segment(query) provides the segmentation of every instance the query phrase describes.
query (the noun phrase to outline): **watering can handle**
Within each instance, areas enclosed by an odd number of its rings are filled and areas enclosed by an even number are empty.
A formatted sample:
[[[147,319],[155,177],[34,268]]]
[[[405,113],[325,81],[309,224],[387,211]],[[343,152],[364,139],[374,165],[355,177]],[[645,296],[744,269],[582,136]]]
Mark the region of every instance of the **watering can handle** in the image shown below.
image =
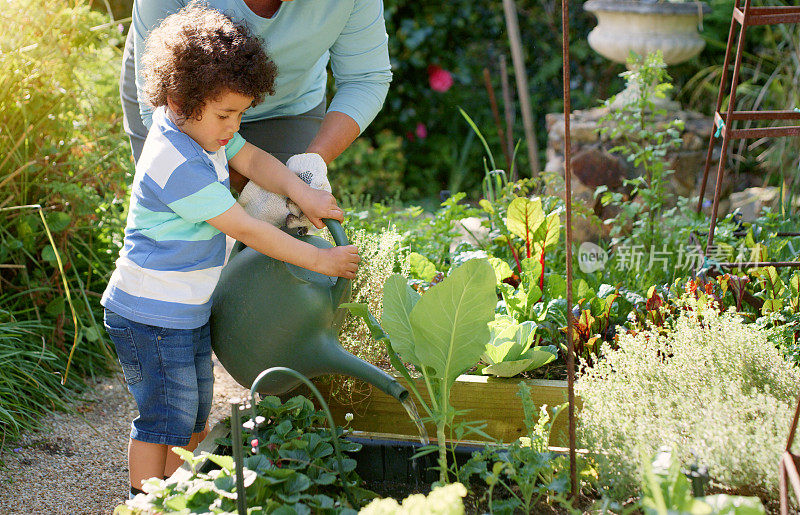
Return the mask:
[[[334,241],[337,246],[344,246],[349,245],[349,241],[340,222],[336,220],[327,218],[322,220],[329,230],[332,236]],[[333,287],[331,293],[334,305],[337,305],[342,302],[344,294],[349,290],[350,280],[342,277],[338,277]]]

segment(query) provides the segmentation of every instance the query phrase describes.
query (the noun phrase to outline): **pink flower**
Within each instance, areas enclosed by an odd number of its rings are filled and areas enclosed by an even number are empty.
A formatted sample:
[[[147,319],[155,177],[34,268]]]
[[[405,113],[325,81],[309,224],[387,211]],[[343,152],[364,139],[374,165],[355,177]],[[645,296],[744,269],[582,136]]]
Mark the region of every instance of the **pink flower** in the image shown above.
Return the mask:
[[[431,89],[438,92],[445,92],[451,88],[454,82],[450,72],[436,65],[429,65],[427,69]]]
[[[428,135],[426,126],[422,123],[421,122],[417,124],[415,131],[415,135],[420,139],[425,139]]]

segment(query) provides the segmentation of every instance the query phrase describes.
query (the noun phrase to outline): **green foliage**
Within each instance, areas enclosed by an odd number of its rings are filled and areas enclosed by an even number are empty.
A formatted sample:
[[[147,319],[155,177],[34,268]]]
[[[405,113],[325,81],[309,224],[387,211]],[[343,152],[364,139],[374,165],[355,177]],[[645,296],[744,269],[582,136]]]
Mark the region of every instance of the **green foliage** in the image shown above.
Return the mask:
[[[439,455],[440,482],[447,483],[447,465],[445,441],[446,430],[452,423],[456,412],[449,401],[450,391],[457,377],[472,367],[481,356],[489,337],[488,322],[492,319],[496,301],[492,269],[485,260],[472,260],[455,269],[450,276],[421,296],[409,286],[402,275],[394,275],[387,280],[384,289],[382,327],[363,305],[342,305],[364,318],[374,336],[385,343],[392,364],[405,378],[430,419],[436,424]],[[428,390],[430,402],[426,402],[416,389],[410,374],[398,354],[421,374]]]
[[[387,0],[385,9],[390,54],[394,76],[384,108],[367,131],[367,138],[386,129],[403,138],[403,151],[407,164],[404,180],[403,198],[433,197],[442,189],[478,193],[484,174],[482,159],[483,149],[458,112],[459,107],[468,112],[479,126],[493,128],[483,132],[490,146],[499,149],[501,144],[493,123],[487,94],[483,85],[483,67],[490,68],[496,96],[502,98],[498,59],[501,53],[507,57],[509,82],[514,83],[503,10],[500,5],[491,5],[462,0],[440,3],[422,3],[405,0]],[[523,41],[536,41],[535,47],[527,50],[526,63],[531,104],[541,127],[545,113],[561,110],[561,46],[560,11],[557,3],[548,0],[518,2],[520,31]],[[576,8],[570,10],[572,67],[571,76],[584,87],[574,89],[572,103],[575,108],[592,106],[598,93],[604,97],[608,82],[614,80],[615,69],[600,65],[604,59],[591,51],[585,37],[593,23],[592,18]],[[452,74],[454,85],[446,91],[434,91],[429,84],[429,66],[438,66]],[[523,137],[521,117],[515,116],[514,140]],[[520,154],[519,170],[529,170],[527,156]],[[545,149],[546,132],[538,131],[539,149]],[[419,124],[425,127],[424,138],[416,132]]]
[[[66,388],[60,384],[58,372],[65,366],[66,356],[48,349],[41,335],[48,328],[34,319],[35,315],[31,313],[18,312],[19,318],[0,308],[0,432],[3,439],[16,440],[25,429],[37,426],[39,413],[44,409],[65,409],[67,405],[66,391],[77,389],[79,384],[73,376],[68,383]]]
[[[128,146],[119,124],[117,87],[121,34],[107,16],[89,9],[88,2],[25,0],[8,5],[0,14],[1,25],[11,28],[0,42],[0,174],[0,264],[0,301],[14,325],[35,319],[35,327],[27,329],[24,338],[52,359],[36,360],[16,397],[39,400],[36,384],[51,385],[52,373],[65,369],[67,344],[78,343],[73,366],[79,374],[103,374],[111,362],[111,353],[104,339],[96,293],[103,288],[117,253],[123,220],[121,203],[127,170],[131,167]],[[31,403],[13,414],[22,429],[32,422],[38,412],[62,405],[48,401]],[[13,338],[0,337],[0,348],[14,348],[17,344]],[[4,361],[2,375],[10,374],[16,364]],[[34,209],[22,207],[41,204],[45,222]],[[55,247],[51,244],[44,221],[52,231]],[[56,261],[56,250],[63,263],[63,274]],[[58,395],[68,398],[70,389],[63,389]],[[69,291],[72,302],[64,302]]]
[[[535,345],[541,339],[536,334],[536,324],[531,321],[516,323],[507,317],[496,317],[495,321],[490,323],[490,337],[481,359],[489,365],[481,370],[483,374],[501,377],[513,377],[525,371],[529,371],[543,366],[555,360],[558,354],[557,348],[552,345],[545,346]]]
[[[691,453],[708,468],[714,483],[738,493],[774,500],[778,480],[776,464],[785,444],[786,432],[800,388],[800,372],[785,360],[770,340],[770,333],[752,324],[745,324],[740,316],[732,312],[720,313],[713,296],[699,297],[687,295],[675,303],[679,313],[665,321],[666,325],[620,335],[617,349],[604,348],[604,357],[583,373],[576,383],[576,392],[584,402],[579,424],[580,444],[596,451],[600,486],[618,498],[625,498],[638,489],[641,450],[650,455],[663,446],[676,449],[678,461],[688,462]],[[746,453],[732,453],[730,449],[746,449]]]
[[[256,415],[264,419],[254,434],[244,433],[243,445],[250,454],[252,438],[258,438],[258,453],[244,457],[244,476],[248,509],[255,513],[295,513],[299,514],[322,513],[355,514],[358,507],[348,506],[341,486],[342,482],[356,483],[360,480],[354,471],[357,462],[349,457],[344,459],[344,471],[339,471],[332,444],[333,438],[337,438],[342,451],[357,452],[361,446],[344,438],[343,430],[337,427],[334,431],[323,427],[325,416],[323,410],[315,410],[312,401],[298,395],[283,403],[275,396],[267,396],[258,405]],[[210,455],[206,453],[198,457],[179,448],[173,448],[191,467],[192,475],[184,480],[169,480],[151,479],[142,486],[145,492],[115,510],[115,514],[126,515],[158,511],[177,512],[184,510],[201,513],[228,513],[236,511],[236,487],[234,459],[229,455]],[[354,487],[358,495],[358,502],[364,504],[375,495],[370,492]],[[219,468],[205,473],[197,467],[207,458]],[[231,439],[220,440],[222,444],[230,445]]]
[[[361,259],[356,277],[352,282],[351,302],[364,304],[379,320],[382,315],[382,303],[384,283],[388,277],[395,273],[408,274],[405,257],[405,252],[401,250],[402,238],[393,228],[383,229],[377,234],[368,232],[362,229],[353,230],[347,229],[349,241],[358,248]],[[389,364],[384,345],[372,338],[367,327],[355,315],[348,315],[339,330],[338,340],[347,351],[366,361],[376,364]],[[372,385],[365,385],[366,391],[362,391],[362,383],[353,378],[342,376],[332,376],[331,394],[343,402],[356,404],[369,394]]]
[[[486,447],[482,452],[475,452],[472,456],[459,470],[459,480],[467,483],[471,477],[476,475],[488,485],[485,495],[491,513],[516,513],[518,509],[523,513],[535,513],[534,506],[548,498],[566,495],[569,488],[569,464],[565,456],[557,454],[549,450],[548,445],[552,422],[564,406],[550,411],[545,404],[540,408],[538,418],[529,389],[522,381],[518,394],[522,402],[528,435],[510,444],[498,447]],[[496,488],[500,495],[495,492]]]
[[[612,106],[615,96],[604,103],[611,111],[601,119],[600,134],[612,140],[621,140],[622,144],[610,149],[626,156],[628,161],[643,170],[643,175],[624,181],[624,185],[632,188],[629,201],[623,200],[622,194],[608,192],[601,188],[596,191],[604,205],[619,207],[619,215],[605,222],[613,225],[611,232],[614,244],[628,246],[640,245],[646,250],[650,249],[660,240],[661,232],[659,226],[662,213],[670,201],[670,196],[665,187],[673,171],[667,168],[666,154],[669,149],[680,147],[680,133],[684,125],[678,120],[663,122],[658,119],[666,115],[666,110],[656,108],[655,99],[665,98],[665,92],[672,88],[660,51],[643,57],[632,54],[628,61],[630,69],[622,74],[636,93],[617,109]],[[630,232],[625,234],[629,226]]]
[[[374,136],[374,145],[368,139],[359,138],[329,165],[335,195],[339,198],[344,195],[363,197],[377,201],[397,197],[403,191],[403,177],[405,170],[405,158],[403,154],[401,138],[384,129]]]
[[[393,499],[376,499],[359,511],[359,515],[412,515],[416,514],[445,515],[462,515],[466,512],[461,498],[467,495],[467,489],[460,482],[446,485],[434,487],[427,497],[423,494],[413,494],[407,497],[399,504]]]
[[[427,213],[422,207],[415,205],[400,208],[384,203],[376,203],[363,210],[347,212],[345,224],[354,229],[363,229],[369,232],[377,233],[386,228],[392,227],[403,236],[403,240],[409,251],[420,254],[432,262],[436,269],[445,272],[449,269],[451,263],[450,252],[453,241],[461,235],[459,228],[461,219],[479,215],[481,211],[464,203],[465,193],[457,193],[441,203],[435,213]]]
[[[796,24],[779,24],[748,27],[736,97],[736,111],[761,110],[792,110],[800,105],[800,74],[795,60],[800,50],[800,30]],[[782,190],[777,211],[786,216],[796,213],[800,185],[798,168],[800,149],[796,138],[769,138],[761,140],[743,140],[731,143],[731,158],[728,163],[729,171],[752,173],[763,179],[765,185],[779,186]],[[683,90],[690,107],[710,115],[716,100],[721,78],[724,50],[730,23],[731,5],[728,0],[709,0],[712,10],[712,14],[704,19],[705,33],[709,38],[709,46],[700,59],[700,66],[692,67],[687,76],[691,76]],[[796,6],[793,0],[765,0],[758,6]],[[728,111],[730,82],[724,92],[722,111]],[[781,121],[758,126],[788,124]]]
[[[690,482],[681,470],[680,463],[674,459],[670,450],[661,450],[651,462],[646,456],[642,458],[643,476],[641,505],[646,515],[670,515],[674,514],[687,515],[760,515],[765,513],[763,505],[757,497],[740,497],[721,494],[695,498],[692,493]]]

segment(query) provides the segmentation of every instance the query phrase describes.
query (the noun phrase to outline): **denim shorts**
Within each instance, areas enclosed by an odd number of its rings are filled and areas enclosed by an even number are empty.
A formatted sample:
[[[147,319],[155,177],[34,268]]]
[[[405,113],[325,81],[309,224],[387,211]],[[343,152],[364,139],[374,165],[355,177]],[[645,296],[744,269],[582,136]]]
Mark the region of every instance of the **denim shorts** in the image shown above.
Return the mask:
[[[205,427],[212,406],[214,377],[211,352],[209,323],[195,329],[173,329],[148,325],[132,321],[106,309],[103,323],[115,346],[128,388],[137,403],[139,414],[132,422],[131,439],[143,442],[173,446],[184,446],[188,444],[192,433],[200,433]]]

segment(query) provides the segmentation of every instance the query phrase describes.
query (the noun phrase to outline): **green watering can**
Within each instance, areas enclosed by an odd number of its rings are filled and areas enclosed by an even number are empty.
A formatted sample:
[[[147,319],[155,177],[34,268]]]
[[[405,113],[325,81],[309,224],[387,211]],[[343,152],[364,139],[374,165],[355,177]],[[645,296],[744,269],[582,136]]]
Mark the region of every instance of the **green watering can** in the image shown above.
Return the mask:
[[[263,370],[274,367],[289,367],[310,378],[325,374],[342,374],[360,378],[401,401],[408,397],[408,391],[393,378],[378,368],[350,354],[341,347],[336,337],[347,310],[337,307],[350,297],[350,281],[321,274],[266,256],[250,248],[244,248],[232,256],[223,270],[213,296],[211,318],[212,347],[223,366],[240,385],[249,388]],[[286,375],[274,375],[271,379],[262,381],[258,391],[263,394],[277,395],[289,391],[300,384],[300,380]],[[347,238],[339,221],[326,219],[325,223],[337,245],[349,245]],[[298,238],[319,248],[331,248],[330,243],[320,237],[306,235]]]

